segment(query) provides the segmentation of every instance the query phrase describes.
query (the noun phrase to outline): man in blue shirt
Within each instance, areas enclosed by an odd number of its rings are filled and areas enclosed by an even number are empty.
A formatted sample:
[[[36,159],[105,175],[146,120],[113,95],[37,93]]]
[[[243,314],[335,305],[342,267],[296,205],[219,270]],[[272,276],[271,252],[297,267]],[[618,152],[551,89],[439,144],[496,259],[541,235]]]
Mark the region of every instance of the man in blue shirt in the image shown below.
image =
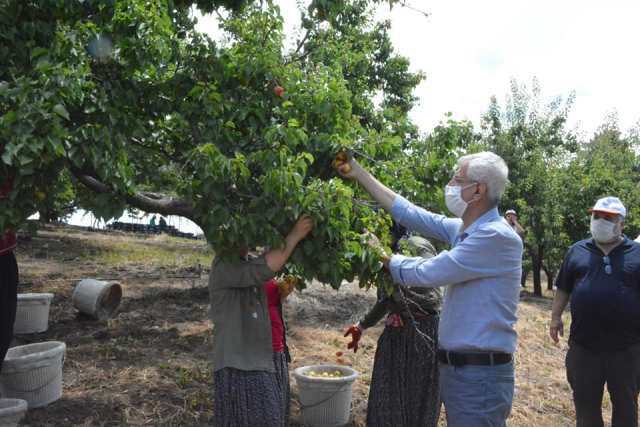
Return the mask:
[[[439,327],[439,344],[438,357],[440,361],[441,396],[445,406],[448,427],[505,426],[511,409],[514,386],[513,354],[516,348],[516,313],[519,297],[523,244],[513,228],[498,214],[497,206],[508,182],[508,168],[502,159],[493,153],[484,152],[464,156],[459,159],[455,174],[445,189],[446,206],[458,218],[450,218],[427,211],[411,203],[379,182],[353,159],[334,162],[335,166],[342,176],[357,180],[401,225],[426,237],[440,240],[449,244],[451,249],[429,259],[407,257],[399,255],[383,256],[383,262],[391,272],[394,282],[404,286],[446,287]]]
[[[637,402],[640,383],[640,245],[622,234],[626,209],[617,197],[606,197],[598,200],[593,208],[590,228],[592,237],[576,243],[568,250],[556,281],[557,288],[553,303],[550,336],[557,343],[563,334],[562,312],[571,300],[571,323],[568,352],[566,358],[567,377],[572,389],[578,427],[592,427],[604,426],[601,407],[605,382],[613,405],[612,426],[629,427],[638,425],[638,409]]]

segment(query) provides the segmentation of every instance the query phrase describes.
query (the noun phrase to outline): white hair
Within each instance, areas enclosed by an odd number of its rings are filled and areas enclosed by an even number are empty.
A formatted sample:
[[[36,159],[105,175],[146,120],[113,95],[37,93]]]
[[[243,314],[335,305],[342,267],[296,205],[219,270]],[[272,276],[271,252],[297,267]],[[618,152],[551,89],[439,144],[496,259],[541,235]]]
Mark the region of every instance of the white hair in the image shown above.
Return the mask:
[[[505,191],[508,181],[508,167],[502,158],[494,153],[490,152],[480,152],[463,156],[458,159],[457,165],[460,169],[466,164],[468,164],[466,174],[468,179],[479,183],[483,183],[487,185],[488,197],[493,203],[497,204],[500,200]]]

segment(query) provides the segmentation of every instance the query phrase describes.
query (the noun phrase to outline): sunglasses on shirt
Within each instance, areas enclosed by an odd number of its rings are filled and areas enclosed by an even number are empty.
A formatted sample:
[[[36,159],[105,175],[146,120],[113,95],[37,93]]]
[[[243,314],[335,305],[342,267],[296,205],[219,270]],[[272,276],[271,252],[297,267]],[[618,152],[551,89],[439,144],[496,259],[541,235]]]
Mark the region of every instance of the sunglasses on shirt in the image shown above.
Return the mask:
[[[611,275],[612,273],[612,267],[611,265],[609,256],[605,256],[604,255],[603,260],[605,267],[605,272],[607,275]]]

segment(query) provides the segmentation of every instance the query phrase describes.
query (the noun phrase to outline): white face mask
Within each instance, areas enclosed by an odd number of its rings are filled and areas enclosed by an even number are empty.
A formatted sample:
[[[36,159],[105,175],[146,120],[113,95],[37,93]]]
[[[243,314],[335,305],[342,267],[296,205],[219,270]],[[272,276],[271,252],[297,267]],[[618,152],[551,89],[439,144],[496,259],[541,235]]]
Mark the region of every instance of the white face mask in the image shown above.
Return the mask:
[[[602,243],[610,243],[619,238],[620,234],[616,223],[611,222],[604,219],[596,219],[592,217],[591,219],[590,228],[592,236],[597,242]]]
[[[468,205],[467,201],[464,201],[461,194],[463,190],[471,186],[477,184],[473,183],[464,187],[447,185],[445,188],[445,203],[447,207],[452,214],[457,217],[462,217]]]

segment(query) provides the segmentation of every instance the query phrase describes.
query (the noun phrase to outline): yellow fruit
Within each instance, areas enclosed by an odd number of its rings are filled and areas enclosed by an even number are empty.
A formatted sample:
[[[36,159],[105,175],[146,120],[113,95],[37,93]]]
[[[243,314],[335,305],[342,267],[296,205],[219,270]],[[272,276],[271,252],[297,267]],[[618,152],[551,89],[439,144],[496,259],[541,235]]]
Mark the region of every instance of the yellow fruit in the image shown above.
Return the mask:
[[[325,371],[321,372],[315,371],[307,371],[305,375],[309,377],[316,378],[339,378],[343,376],[342,372],[338,370],[334,370],[336,371]]]
[[[35,194],[35,198],[39,201],[41,201],[45,199],[46,198],[46,194],[44,192],[40,191],[36,191]]]
[[[349,160],[349,154],[345,151],[341,151],[336,154],[335,158],[332,162],[332,166],[335,170],[339,170],[342,174],[347,174],[351,172],[351,165],[348,164]]]
[[[278,289],[280,296],[284,298],[290,294],[295,288],[297,284],[298,280],[295,276],[287,275],[281,280],[277,282]]]

